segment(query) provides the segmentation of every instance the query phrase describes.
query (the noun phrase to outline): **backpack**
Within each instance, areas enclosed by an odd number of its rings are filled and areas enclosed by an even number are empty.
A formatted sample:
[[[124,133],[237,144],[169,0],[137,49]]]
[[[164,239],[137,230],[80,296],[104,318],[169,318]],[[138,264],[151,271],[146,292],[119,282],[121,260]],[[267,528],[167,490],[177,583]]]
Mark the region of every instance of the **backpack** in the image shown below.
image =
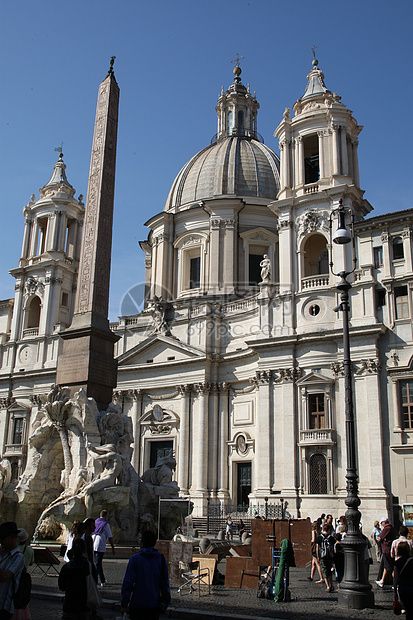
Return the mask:
[[[20,577],[19,585],[17,589],[14,594],[13,600],[15,609],[24,609],[29,603],[30,599],[32,584],[31,576],[24,567]]]
[[[320,558],[330,559],[332,560],[334,556],[334,552],[331,535],[325,536],[321,534],[319,544],[319,550]]]

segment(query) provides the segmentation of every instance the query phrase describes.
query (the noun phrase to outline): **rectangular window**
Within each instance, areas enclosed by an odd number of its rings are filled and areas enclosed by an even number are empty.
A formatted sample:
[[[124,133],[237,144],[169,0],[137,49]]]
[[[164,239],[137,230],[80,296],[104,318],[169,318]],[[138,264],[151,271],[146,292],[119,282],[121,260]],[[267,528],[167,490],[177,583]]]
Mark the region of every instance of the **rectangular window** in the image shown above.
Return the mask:
[[[377,268],[383,267],[383,250],[382,246],[378,247],[374,247],[374,267]]]
[[[13,435],[13,444],[21,445],[23,442],[23,418],[17,418],[14,420]]]
[[[408,290],[407,286],[402,286],[394,288],[395,303],[396,315],[396,319],[402,319],[409,318]]]
[[[325,397],[324,393],[318,393],[314,394],[309,394],[308,398],[309,416],[309,425],[310,429],[320,429],[325,428]]]
[[[191,289],[200,287],[200,272],[201,260],[200,256],[190,259],[190,287]]]
[[[402,404],[403,426],[406,429],[413,429],[413,380],[408,381],[401,381],[401,398]]]

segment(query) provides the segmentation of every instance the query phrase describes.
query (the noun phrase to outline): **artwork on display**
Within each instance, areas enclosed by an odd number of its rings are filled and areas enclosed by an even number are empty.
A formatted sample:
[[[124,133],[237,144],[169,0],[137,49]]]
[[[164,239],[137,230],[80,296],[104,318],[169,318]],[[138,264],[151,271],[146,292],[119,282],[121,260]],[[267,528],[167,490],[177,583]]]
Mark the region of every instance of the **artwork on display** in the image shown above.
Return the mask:
[[[413,527],[413,504],[404,504],[402,505],[403,517],[403,522],[406,527]]]

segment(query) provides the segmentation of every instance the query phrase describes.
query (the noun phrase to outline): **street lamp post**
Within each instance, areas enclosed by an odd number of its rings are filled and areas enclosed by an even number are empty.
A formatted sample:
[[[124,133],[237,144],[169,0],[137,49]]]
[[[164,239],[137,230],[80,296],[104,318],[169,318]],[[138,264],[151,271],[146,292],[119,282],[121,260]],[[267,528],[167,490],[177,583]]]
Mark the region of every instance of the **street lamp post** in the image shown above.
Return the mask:
[[[344,574],[338,594],[338,604],[344,607],[353,609],[374,608],[374,596],[365,571],[364,554],[366,543],[360,535],[360,524],[361,514],[358,508],[360,504],[360,499],[358,495],[358,479],[352,387],[350,348],[349,327],[349,292],[351,285],[347,280],[348,276],[354,272],[356,263],[353,224],[353,215],[350,209],[345,209],[341,198],[338,208],[332,211],[330,217],[330,239],[336,244],[341,245],[353,242],[353,269],[349,271],[343,270],[337,273],[333,271],[332,245],[330,241],[330,267],[332,274],[341,278],[337,288],[340,293],[340,303],[334,311],[341,311],[343,316],[343,358],[345,405],[346,451],[347,460],[346,469],[346,487],[347,495],[345,502],[347,509],[345,514],[347,522],[347,533],[341,542],[344,553]],[[350,213],[351,221],[351,233],[346,229],[345,222],[346,213]],[[332,222],[335,215],[338,219],[338,228],[332,236]]]

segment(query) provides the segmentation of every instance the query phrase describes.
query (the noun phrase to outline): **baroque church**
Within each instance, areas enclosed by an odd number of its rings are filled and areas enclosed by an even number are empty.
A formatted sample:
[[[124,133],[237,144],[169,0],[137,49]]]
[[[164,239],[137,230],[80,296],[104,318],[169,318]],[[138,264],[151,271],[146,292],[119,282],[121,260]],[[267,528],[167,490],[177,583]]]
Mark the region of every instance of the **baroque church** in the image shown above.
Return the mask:
[[[371,217],[372,208],[359,185],[358,140],[362,128],[338,95],[329,91],[315,59],[303,95],[285,112],[273,136],[279,141],[280,157],[266,145],[257,130],[258,100],[242,83],[240,66],[235,67],[233,84],[219,95],[217,106],[217,132],[210,144],[191,158],[175,178],[163,209],[148,221],[149,237],[141,242],[146,268],[146,302],[140,314],[122,317],[110,327],[119,338],[114,348],[119,372],[114,399],[132,419],[134,434],[132,463],[139,474],[155,463],[158,457],[172,451],[176,459],[176,480],[183,496],[192,498],[195,516],[202,516],[211,502],[251,508],[283,502],[291,516],[316,518],[323,511],[338,516],[344,512],[346,451],[342,313],[337,310],[339,296],[329,263],[337,270],[354,258],[349,246],[330,246],[330,221],[341,200],[354,216],[355,263],[350,294],[350,337],[359,484],[363,521],[370,524],[382,514],[394,515],[403,503],[413,503],[413,428],[412,243],[413,209]],[[28,442],[42,398],[54,383],[62,333],[72,321],[85,206],[68,180],[62,154],[49,180],[24,208],[25,224],[20,264],[9,272],[16,278],[14,298],[0,301],[0,454],[11,462],[12,480],[24,475]],[[59,494],[59,479],[47,481]]]

